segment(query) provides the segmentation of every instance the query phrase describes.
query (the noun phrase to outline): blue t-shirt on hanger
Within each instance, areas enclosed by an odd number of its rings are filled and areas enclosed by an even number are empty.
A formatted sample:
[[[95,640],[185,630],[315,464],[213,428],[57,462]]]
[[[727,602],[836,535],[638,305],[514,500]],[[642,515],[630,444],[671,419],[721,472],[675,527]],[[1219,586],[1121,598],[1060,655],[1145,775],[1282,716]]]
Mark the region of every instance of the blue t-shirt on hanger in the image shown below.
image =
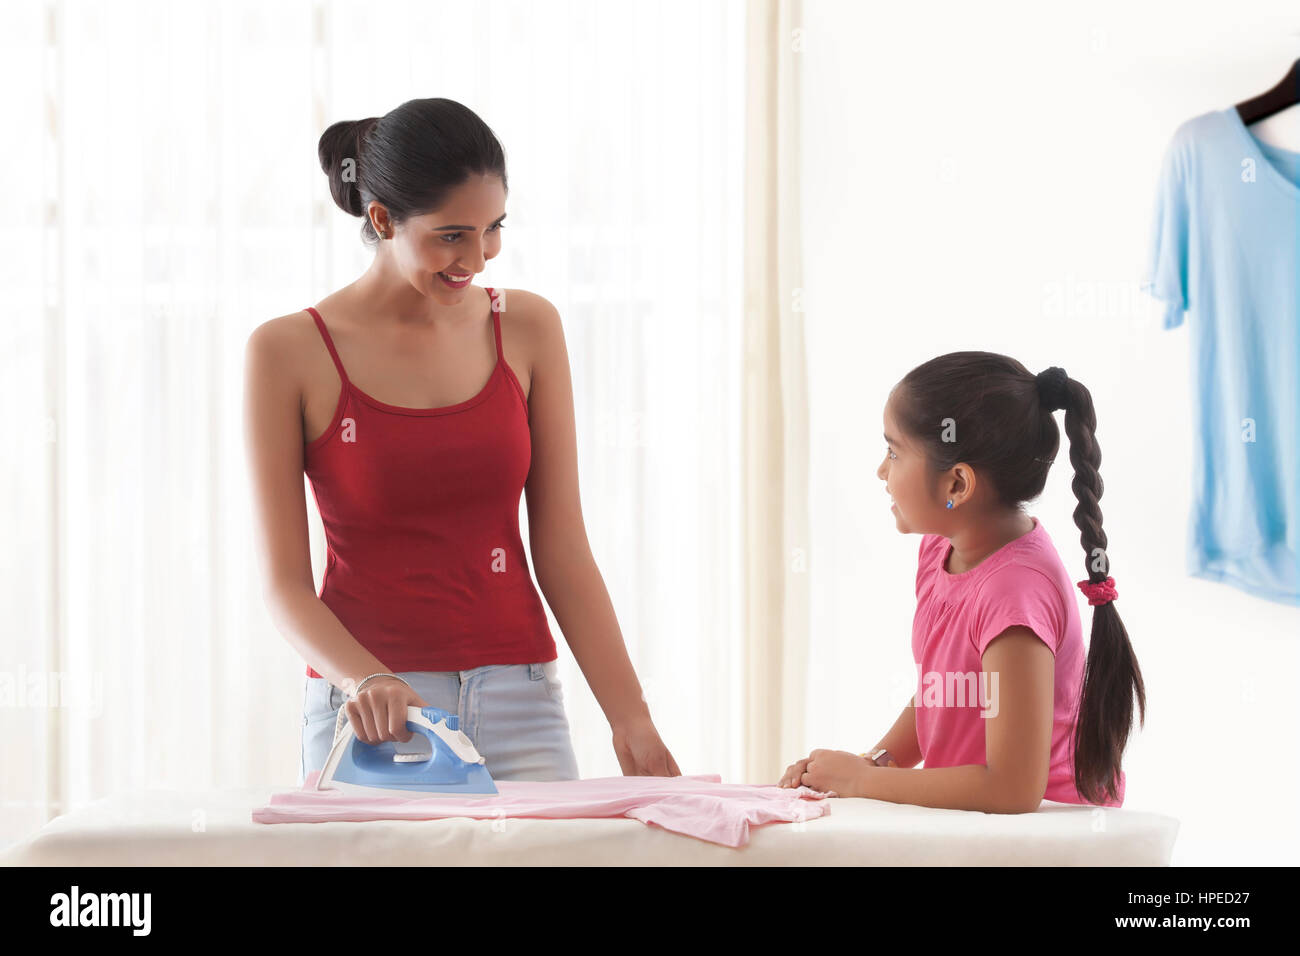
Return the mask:
[[[1223,582],[1264,599],[1300,605],[1300,285],[1300,154],[1259,142],[1232,107],[1196,116],[1177,127],[1163,157],[1143,289],[1163,302],[1163,327],[1173,329],[1189,317],[1194,440],[1187,566],[1189,575]]]

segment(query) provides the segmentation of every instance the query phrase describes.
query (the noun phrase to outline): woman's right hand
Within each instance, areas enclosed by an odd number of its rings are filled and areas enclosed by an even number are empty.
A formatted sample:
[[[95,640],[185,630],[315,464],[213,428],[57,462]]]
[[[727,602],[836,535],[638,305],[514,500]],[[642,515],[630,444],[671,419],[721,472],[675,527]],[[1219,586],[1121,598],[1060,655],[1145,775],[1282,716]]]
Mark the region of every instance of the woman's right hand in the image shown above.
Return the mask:
[[[424,707],[429,705],[409,685],[396,678],[385,677],[369,680],[357,696],[347,701],[342,708],[358,739],[372,746],[384,741],[407,742],[414,736],[406,727],[408,706]]]

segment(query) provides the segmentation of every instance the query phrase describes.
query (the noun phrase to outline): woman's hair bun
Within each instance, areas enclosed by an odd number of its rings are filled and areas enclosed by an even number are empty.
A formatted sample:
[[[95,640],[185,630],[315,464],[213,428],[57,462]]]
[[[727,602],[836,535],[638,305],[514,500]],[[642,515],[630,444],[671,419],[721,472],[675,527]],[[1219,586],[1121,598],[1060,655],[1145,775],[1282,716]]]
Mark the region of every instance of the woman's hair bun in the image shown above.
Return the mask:
[[[322,169],[328,177],[331,195],[338,206],[351,215],[364,217],[365,211],[358,183],[358,174],[365,138],[378,120],[376,116],[367,119],[337,122],[328,127],[321,136],[318,145],[318,157]]]

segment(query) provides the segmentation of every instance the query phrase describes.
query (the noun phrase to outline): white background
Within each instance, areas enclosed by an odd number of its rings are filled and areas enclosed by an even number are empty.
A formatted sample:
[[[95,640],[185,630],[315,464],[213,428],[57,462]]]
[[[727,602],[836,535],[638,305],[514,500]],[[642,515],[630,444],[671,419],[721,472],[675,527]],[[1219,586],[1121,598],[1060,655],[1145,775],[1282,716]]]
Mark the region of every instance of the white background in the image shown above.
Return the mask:
[[[910,368],[935,355],[968,347],[1011,354],[1034,372],[1058,364],[1093,392],[1104,489],[1101,505],[1121,612],[1145,678],[1149,716],[1125,754],[1126,808],[1159,811],[1181,819],[1174,864],[1295,863],[1300,842],[1295,815],[1300,611],[1183,574],[1191,469],[1188,327],[1162,332],[1158,312],[1140,291],[1161,152],[1178,123],[1232,105],[1274,86],[1300,54],[1300,9],[1293,4],[1153,3],[915,5],[812,2],[805,4],[804,219],[811,419],[813,674],[834,682],[810,696],[809,735],[817,746],[860,751],[882,737],[908,698],[914,673],[909,644],[918,536],[900,536],[876,470],[884,455],[881,416],[888,391]],[[1027,510],[1041,519],[1076,581],[1085,570],[1063,448],[1043,496]],[[1300,151],[1300,119],[1292,109],[1287,147]],[[1086,637],[1091,626],[1086,601],[1078,594]]]

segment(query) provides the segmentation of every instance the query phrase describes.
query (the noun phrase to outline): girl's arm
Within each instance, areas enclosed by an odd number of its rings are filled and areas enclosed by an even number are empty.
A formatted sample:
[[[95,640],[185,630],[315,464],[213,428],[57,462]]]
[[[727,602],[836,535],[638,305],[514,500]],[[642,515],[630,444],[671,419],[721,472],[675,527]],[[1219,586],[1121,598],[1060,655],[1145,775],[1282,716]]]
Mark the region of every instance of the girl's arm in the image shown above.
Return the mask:
[[[850,795],[930,807],[1002,813],[1033,812],[1042,801],[1048,781],[1053,714],[1055,658],[1052,649],[1029,628],[1018,626],[1006,629],[988,645],[981,660],[990,691],[985,720],[986,764],[939,768],[909,769],[873,766],[864,761]]]
[[[900,768],[912,768],[922,760],[916,730],[914,701],[910,699],[894,724],[884,737],[870,750],[874,751],[880,748],[885,748],[893,759],[893,764]]]

